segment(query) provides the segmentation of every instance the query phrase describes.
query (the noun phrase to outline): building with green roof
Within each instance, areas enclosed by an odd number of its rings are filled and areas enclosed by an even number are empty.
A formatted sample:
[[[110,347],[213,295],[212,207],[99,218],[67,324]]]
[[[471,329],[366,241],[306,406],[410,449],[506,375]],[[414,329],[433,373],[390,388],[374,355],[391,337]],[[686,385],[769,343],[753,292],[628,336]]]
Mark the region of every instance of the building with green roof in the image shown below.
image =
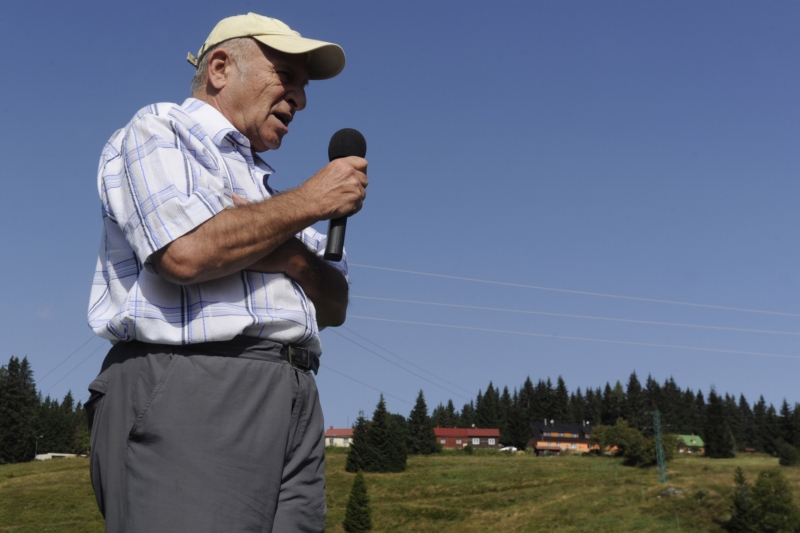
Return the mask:
[[[677,435],[678,444],[677,451],[680,453],[703,455],[705,451],[705,444],[701,437],[697,435]]]

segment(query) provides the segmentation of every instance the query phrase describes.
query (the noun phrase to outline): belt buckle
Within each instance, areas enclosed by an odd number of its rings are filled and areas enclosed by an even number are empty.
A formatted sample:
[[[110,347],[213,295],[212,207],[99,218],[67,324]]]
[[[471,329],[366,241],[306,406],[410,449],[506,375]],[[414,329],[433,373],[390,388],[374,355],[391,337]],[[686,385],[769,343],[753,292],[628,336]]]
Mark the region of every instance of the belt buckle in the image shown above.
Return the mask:
[[[309,351],[305,349],[293,347],[290,344],[287,348],[287,352],[288,362],[293,365],[301,367],[307,369],[309,368]]]

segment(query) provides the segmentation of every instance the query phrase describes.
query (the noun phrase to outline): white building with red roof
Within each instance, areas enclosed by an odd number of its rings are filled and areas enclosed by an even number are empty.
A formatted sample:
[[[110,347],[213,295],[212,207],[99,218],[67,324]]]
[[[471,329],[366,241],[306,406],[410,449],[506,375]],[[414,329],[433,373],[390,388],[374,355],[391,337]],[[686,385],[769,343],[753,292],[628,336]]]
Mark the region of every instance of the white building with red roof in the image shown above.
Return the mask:
[[[353,428],[348,428],[338,429],[331,426],[325,433],[325,446],[342,447],[349,447],[353,437]]]

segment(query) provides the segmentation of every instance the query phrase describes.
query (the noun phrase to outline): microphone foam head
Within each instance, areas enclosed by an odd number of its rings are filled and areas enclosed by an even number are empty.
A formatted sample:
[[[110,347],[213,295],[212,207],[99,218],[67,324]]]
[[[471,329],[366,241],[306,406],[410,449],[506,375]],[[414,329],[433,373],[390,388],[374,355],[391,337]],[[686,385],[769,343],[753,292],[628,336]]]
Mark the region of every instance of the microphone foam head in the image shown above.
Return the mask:
[[[366,141],[363,135],[357,130],[350,128],[343,128],[332,135],[329,145],[328,150],[329,161],[344,157],[352,156],[365,157],[367,148]]]

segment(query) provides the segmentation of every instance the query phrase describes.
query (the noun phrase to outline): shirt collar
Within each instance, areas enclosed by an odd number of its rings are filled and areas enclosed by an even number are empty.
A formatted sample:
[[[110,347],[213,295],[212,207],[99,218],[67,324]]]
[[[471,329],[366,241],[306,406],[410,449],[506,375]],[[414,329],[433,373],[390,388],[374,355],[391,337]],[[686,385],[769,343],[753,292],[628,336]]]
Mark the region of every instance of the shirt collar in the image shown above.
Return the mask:
[[[231,124],[229,120],[219,111],[215,107],[200,100],[189,97],[181,105],[185,112],[194,118],[197,122],[201,124],[213,141],[218,146],[222,146],[227,136],[243,147],[248,154],[252,156],[252,149],[249,140]],[[259,167],[267,176],[275,171],[264,160],[259,157],[254,158],[255,166]]]
[[[217,146],[222,146],[226,136],[230,134],[233,139],[238,143],[250,149],[250,144],[248,139],[232,125],[224,115],[211,105],[197,99],[189,97],[185,100],[181,106],[185,111],[201,124]]]

